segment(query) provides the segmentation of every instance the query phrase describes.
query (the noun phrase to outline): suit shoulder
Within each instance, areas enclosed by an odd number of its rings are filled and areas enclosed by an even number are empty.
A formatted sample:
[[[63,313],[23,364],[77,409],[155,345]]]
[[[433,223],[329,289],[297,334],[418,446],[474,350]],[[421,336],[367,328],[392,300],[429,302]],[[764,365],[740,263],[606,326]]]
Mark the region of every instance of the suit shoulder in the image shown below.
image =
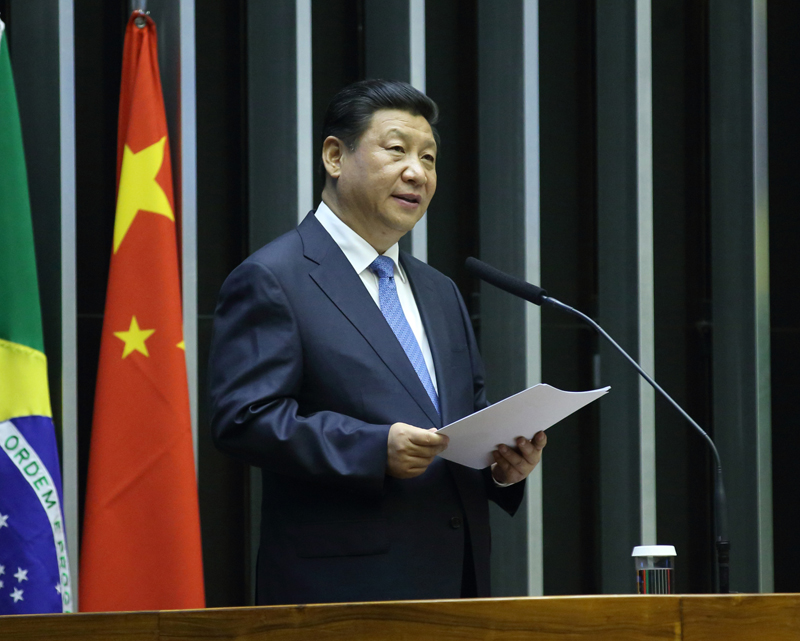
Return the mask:
[[[247,295],[252,295],[253,288],[263,287],[266,283],[270,283],[274,286],[283,287],[285,279],[293,279],[293,275],[302,271],[301,266],[304,260],[302,246],[297,230],[293,230],[286,233],[257,250],[240,263],[227,275],[220,289],[219,300],[234,294],[238,296]]]
[[[246,259],[243,264],[259,264],[268,268],[277,274],[291,272],[297,269],[298,265],[311,263],[320,264],[336,244],[311,211],[296,228],[282,235],[259,249]]]

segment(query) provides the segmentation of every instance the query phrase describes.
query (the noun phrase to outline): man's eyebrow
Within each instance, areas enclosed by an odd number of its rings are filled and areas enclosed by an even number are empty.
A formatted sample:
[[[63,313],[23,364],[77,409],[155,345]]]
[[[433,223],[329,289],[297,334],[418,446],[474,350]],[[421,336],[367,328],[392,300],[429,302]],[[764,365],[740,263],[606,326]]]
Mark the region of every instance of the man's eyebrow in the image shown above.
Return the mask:
[[[409,138],[408,134],[402,130],[396,127],[392,127],[385,132],[386,136],[396,135],[405,139]]]

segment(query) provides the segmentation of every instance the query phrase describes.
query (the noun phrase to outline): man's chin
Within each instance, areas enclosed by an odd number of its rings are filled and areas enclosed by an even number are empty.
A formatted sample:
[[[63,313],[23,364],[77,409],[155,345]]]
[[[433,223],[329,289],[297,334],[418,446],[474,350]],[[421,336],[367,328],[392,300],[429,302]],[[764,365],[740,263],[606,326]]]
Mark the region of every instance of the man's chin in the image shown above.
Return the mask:
[[[425,212],[420,206],[420,210],[414,211],[402,210],[393,212],[385,219],[390,227],[396,231],[404,234],[410,232],[423,216]]]

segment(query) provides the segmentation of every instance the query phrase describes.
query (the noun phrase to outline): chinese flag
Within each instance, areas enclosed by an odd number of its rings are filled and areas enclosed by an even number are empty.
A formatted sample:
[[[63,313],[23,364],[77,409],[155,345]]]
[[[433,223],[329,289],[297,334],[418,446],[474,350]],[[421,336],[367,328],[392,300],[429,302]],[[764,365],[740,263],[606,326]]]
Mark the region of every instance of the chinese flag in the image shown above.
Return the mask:
[[[197,489],[194,465],[182,324],[175,209],[167,128],[158,67],[155,22],[137,11],[128,22],[124,47],[119,118],[116,215],[95,402],[82,544],[79,606],[82,611],[177,609],[205,607]]]

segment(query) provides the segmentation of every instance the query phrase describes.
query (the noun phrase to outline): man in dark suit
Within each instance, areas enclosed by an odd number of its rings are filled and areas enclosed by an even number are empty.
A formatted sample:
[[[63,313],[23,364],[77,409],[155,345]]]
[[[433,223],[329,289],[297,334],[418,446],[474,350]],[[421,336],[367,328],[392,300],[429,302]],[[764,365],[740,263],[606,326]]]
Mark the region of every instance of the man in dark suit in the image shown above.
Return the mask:
[[[334,97],[326,116],[322,157],[326,178],[321,205],[294,230],[259,250],[233,271],[222,288],[216,313],[210,367],[213,436],[218,447],[262,469],[263,487],[261,538],[257,569],[257,604],[269,604],[489,596],[489,499],[513,514],[522,499],[524,480],[538,462],[547,438],[540,432],[530,441],[520,436],[515,449],[500,446],[491,469],[474,470],[437,458],[449,440],[436,429],[486,406],[482,365],[465,306],[452,280],[398,249],[398,241],[425,213],[436,188],[436,104],[406,83],[374,80],[353,84]]]

